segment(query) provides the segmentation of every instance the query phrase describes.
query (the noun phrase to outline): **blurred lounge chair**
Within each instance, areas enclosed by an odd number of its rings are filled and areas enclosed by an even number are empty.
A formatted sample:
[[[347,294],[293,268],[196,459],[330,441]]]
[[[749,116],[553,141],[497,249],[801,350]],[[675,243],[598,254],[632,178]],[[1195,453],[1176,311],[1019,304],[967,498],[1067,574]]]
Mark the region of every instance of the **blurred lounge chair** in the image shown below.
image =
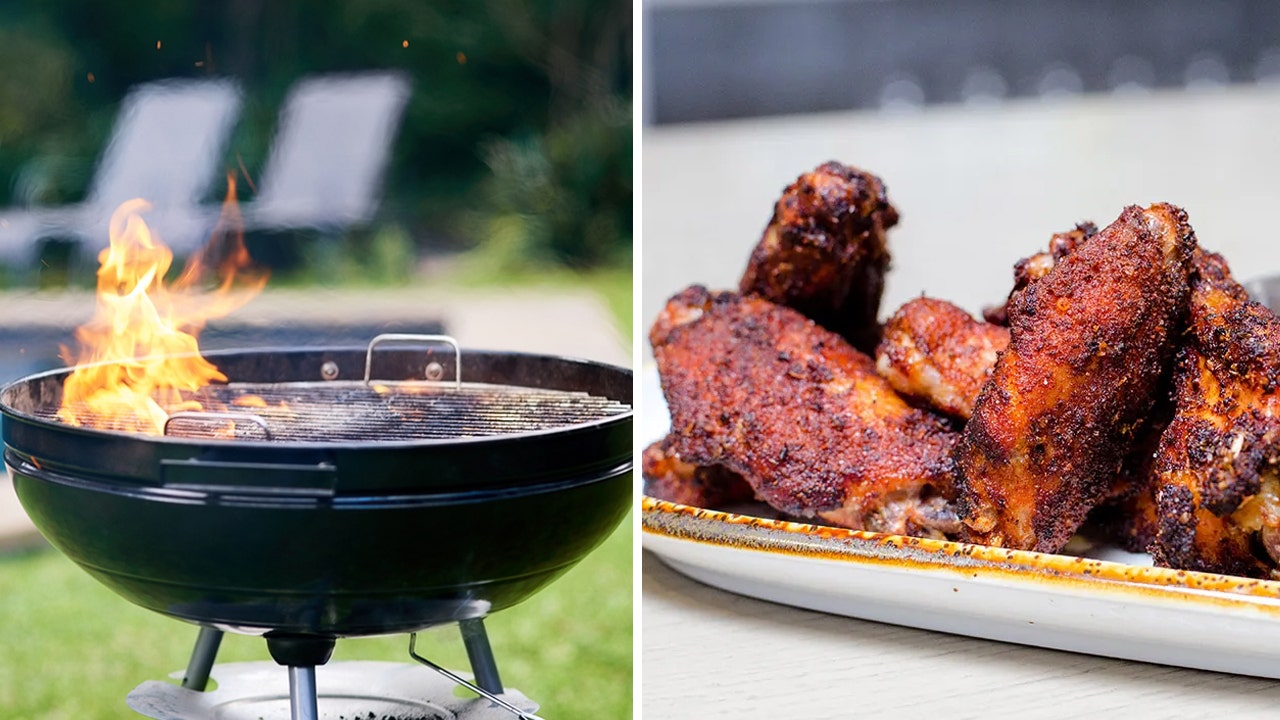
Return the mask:
[[[44,208],[15,209],[0,213],[0,260],[14,264],[31,263],[37,258],[40,240],[53,238],[77,240],[85,252],[94,253],[108,244],[107,226],[112,211],[124,200],[142,196],[153,204],[155,211],[148,218],[165,239],[182,239],[182,233],[207,231],[203,224],[188,221],[221,173],[222,152],[242,106],[239,84],[227,79],[205,80],[165,80],[133,87],[122,103],[110,143],[102,155],[85,201],[78,205]]]
[[[85,253],[94,254],[108,244],[108,217],[120,202],[139,196],[153,203],[146,222],[175,253],[187,254],[203,246],[216,226],[220,207],[200,203],[223,170],[220,165],[225,142],[239,109],[239,90],[226,81],[151,83],[131,92],[111,143],[104,155],[88,199],[80,206],[0,213],[0,261],[34,259],[41,238],[76,239]],[[326,235],[370,222],[377,208],[391,147],[410,93],[409,79],[398,71],[317,76],[297,81],[287,96],[254,200],[240,207],[246,232],[315,229]]]
[[[282,110],[273,144],[259,181],[255,199],[242,208],[247,231],[310,228],[330,233],[371,222],[381,196],[381,185],[410,90],[409,78],[398,72],[369,72],[353,74],[319,76],[298,81],[291,89]]]
[[[410,90],[409,80],[403,73],[384,71],[317,76],[296,81],[286,97],[263,171],[257,181],[253,199],[240,205],[244,232],[289,232],[303,230],[316,230],[321,237],[330,237],[347,229],[369,224],[381,198],[381,184]],[[203,245],[216,226],[220,208],[207,204],[199,214],[187,214],[186,223],[173,232],[177,217],[158,227],[162,240],[178,254],[189,254]]]

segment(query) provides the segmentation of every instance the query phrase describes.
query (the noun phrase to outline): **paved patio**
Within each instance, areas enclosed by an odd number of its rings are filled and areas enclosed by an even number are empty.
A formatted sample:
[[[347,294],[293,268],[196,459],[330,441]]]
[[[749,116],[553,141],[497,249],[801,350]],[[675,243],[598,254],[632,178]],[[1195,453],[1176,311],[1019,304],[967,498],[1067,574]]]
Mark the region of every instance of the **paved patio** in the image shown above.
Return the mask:
[[[391,324],[397,328],[442,326],[466,348],[513,350],[572,356],[630,367],[631,363],[630,339],[622,337],[602,299],[586,290],[437,289],[433,287],[354,290],[268,290],[219,323],[220,328],[235,331],[291,327],[375,327]],[[3,331],[30,330],[32,334],[62,336],[60,342],[73,343],[72,330],[92,314],[93,298],[89,293],[0,293],[0,305],[6,309]],[[0,553],[35,546],[44,542],[21,510],[6,472],[0,480]],[[24,352],[25,348],[4,348],[12,354]]]

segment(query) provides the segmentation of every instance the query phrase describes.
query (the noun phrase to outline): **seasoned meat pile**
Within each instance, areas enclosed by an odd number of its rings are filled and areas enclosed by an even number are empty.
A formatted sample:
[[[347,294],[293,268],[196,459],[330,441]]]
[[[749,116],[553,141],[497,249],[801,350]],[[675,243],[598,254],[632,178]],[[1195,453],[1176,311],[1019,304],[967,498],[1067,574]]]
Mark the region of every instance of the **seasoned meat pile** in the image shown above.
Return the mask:
[[[1167,376],[1160,381],[1156,403],[1147,422],[1137,431],[1132,448],[1126,457],[1106,499],[1091,514],[1089,520],[1096,534],[1114,541],[1130,552],[1145,552],[1156,539],[1158,519],[1155,495],[1156,487],[1156,462],[1161,438],[1171,419],[1173,404],[1168,394],[1172,380]]]
[[[1280,316],[1248,298],[1221,257],[1201,248],[1184,210],[1168,204],[1128,207],[1103,230],[1088,222],[1052,236],[1047,248],[1016,263],[1008,299],[978,319],[947,301],[923,296],[906,303],[879,326],[877,316],[889,259],[886,232],[899,218],[876,175],[828,162],[786,188],[740,282],[739,293],[692,286],[671,299],[649,333],[671,416],[670,434],[644,452],[646,494],[703,507],[762,501],[785,515],[838,526],[1057,553],[1078,531],[1108,537],[1130,550],[1149,551],[1160,566],[1280,579]]]

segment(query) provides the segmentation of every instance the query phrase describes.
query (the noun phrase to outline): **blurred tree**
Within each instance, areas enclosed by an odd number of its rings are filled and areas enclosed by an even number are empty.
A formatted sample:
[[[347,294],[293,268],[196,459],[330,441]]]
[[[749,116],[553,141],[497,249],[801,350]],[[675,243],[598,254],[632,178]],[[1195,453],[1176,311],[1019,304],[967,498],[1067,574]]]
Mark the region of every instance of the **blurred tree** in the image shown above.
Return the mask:
[[[630,7],[616,3],[603,4],[577,0],[537,3],[490,0],[487,4],[505,36],[530,66],[538,68],[548,92],[545,119],[521,134],[488,139],[483,145],[490,174],[482,186],[480,211],[473,217],[473,235],[494,238],[490,249],[500,266],[519,266],[531,261],[589,265],[629,260],[631,216],[631,104],[617,89],[630,87]]]
[[[85,149],[82,144],[57,141],[70,135],[68,130],[76,125],[82,110],[72,92],[72,75],[75,62],[74,53],[57,33],[33,21],[0,26],[0,66],[7,70],[0,74],[0,169],[9,179],[7,193],[11,203],[61,202],[65,191],[56,178],[81,175],[84,168],[77,168],[74,158]]]

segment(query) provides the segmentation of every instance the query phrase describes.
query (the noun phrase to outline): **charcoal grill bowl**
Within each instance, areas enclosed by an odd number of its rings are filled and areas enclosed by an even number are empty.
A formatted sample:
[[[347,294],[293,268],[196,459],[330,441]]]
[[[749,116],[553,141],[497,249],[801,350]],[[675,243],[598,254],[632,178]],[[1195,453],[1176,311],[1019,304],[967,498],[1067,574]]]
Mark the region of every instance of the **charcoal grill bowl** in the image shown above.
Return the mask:
[[[631,504],[631,412],[566,428],[491,437],[382,443],[278,443],[157,437],[83,429],[37,418],[31,410],[59,397],[66,370],[21,379],[0,390],[5,455],[20,502],[48,541],[109,588],[134,603],[172,617],[242,633],[286,632],[311,635],[348,636],[404,632],[491,613],[518,603],[573,566],[615,528]],[[466,351],[461,358],[467,380],[587,391],[631,404],[631,371],[596,363],[541,355]],[[324,362],[336,362],[345,377],[359,376],[365,364],[362,349],[237,351],[207,355],[234,382],[291,382],[316,379]],[[378,354],[376,378],[420,377],[427,361],[452,364],[452,357],[397,350]]]

